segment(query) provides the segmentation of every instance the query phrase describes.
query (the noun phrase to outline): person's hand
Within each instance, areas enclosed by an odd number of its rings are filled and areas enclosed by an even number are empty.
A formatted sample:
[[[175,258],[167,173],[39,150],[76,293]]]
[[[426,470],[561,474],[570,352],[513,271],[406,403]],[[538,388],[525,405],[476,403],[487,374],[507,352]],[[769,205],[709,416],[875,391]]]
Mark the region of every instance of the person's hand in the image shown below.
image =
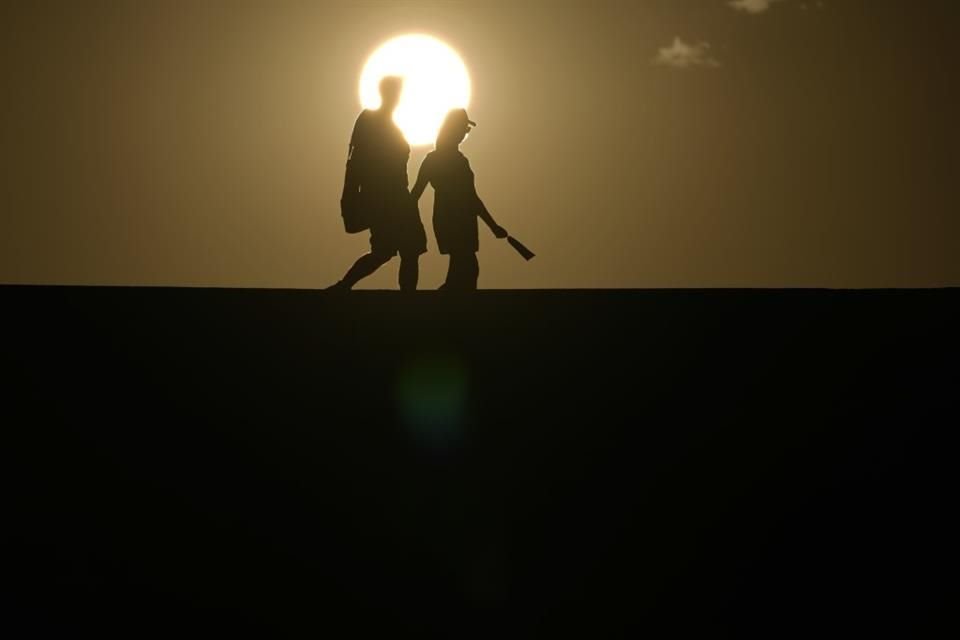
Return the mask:
[[[494,225],[491,229],[496,238],[501,239],[507,238],[509,234],[504,228],[498,225]]]

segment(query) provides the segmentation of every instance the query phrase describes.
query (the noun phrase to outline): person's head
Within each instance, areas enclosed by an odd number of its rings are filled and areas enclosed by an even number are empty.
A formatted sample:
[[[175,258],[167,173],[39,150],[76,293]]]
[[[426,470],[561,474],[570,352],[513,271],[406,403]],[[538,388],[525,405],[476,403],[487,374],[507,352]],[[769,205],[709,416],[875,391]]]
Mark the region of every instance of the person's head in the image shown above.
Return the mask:
[[[446,116],[438,134],[436,144],[437,148],[446,148],[455,147],[462,143],[472,128],[476,126],[476,123],[470,120],[465,109],[452,109]]]
[[[381,109],[391,114],[398,106],[403,90],[403,78],[398,76],[387,76],[382,78],[379,84],[379,90],[381,98]]]

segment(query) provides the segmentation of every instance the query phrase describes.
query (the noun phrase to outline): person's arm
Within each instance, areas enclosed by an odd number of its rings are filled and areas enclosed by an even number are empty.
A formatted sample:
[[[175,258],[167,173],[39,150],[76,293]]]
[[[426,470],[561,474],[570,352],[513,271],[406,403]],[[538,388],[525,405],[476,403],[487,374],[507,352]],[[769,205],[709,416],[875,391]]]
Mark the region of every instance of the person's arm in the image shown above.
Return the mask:
[[[507,237],[508,233],[504,228],[497,224],[480,198],[477,196],[477,202],[479,206],[478,215],[487,225],[497,238],[502,239]]]
[[[508,232],[502,227],[498,225],[482,201],[477,193],[473,173],[471,168],[470,173],[470,186],[477,205],[477,214],[484,222],[498,239],[502,239],[508,237]]]
[[[417,180],[411,192],[411,194],[415,202],[418,202],[430,181],[429,161],[430,157],[429,154],[422,163],[419,171]]]

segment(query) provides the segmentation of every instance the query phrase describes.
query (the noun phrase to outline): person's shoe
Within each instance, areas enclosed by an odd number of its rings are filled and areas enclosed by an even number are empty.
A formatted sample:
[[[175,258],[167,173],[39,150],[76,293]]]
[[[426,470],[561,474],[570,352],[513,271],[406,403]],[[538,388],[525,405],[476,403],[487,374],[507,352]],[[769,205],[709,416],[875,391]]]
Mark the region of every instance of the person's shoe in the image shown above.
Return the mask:
[[[334,284],[324,289],[324,291],[331,292],[346,292],[351,290],[351,288],[348,284],[341,280]]]

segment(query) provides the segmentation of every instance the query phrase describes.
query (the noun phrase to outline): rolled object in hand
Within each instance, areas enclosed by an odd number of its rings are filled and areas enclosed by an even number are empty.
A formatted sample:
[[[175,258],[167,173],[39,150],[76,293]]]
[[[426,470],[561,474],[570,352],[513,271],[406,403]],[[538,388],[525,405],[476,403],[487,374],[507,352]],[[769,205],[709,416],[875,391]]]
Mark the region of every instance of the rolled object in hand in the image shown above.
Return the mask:
[[[519,241],[511,236],[507,237],[508,242],[524,259],[528,261],[535,257],[535,254],[531,251]]]

